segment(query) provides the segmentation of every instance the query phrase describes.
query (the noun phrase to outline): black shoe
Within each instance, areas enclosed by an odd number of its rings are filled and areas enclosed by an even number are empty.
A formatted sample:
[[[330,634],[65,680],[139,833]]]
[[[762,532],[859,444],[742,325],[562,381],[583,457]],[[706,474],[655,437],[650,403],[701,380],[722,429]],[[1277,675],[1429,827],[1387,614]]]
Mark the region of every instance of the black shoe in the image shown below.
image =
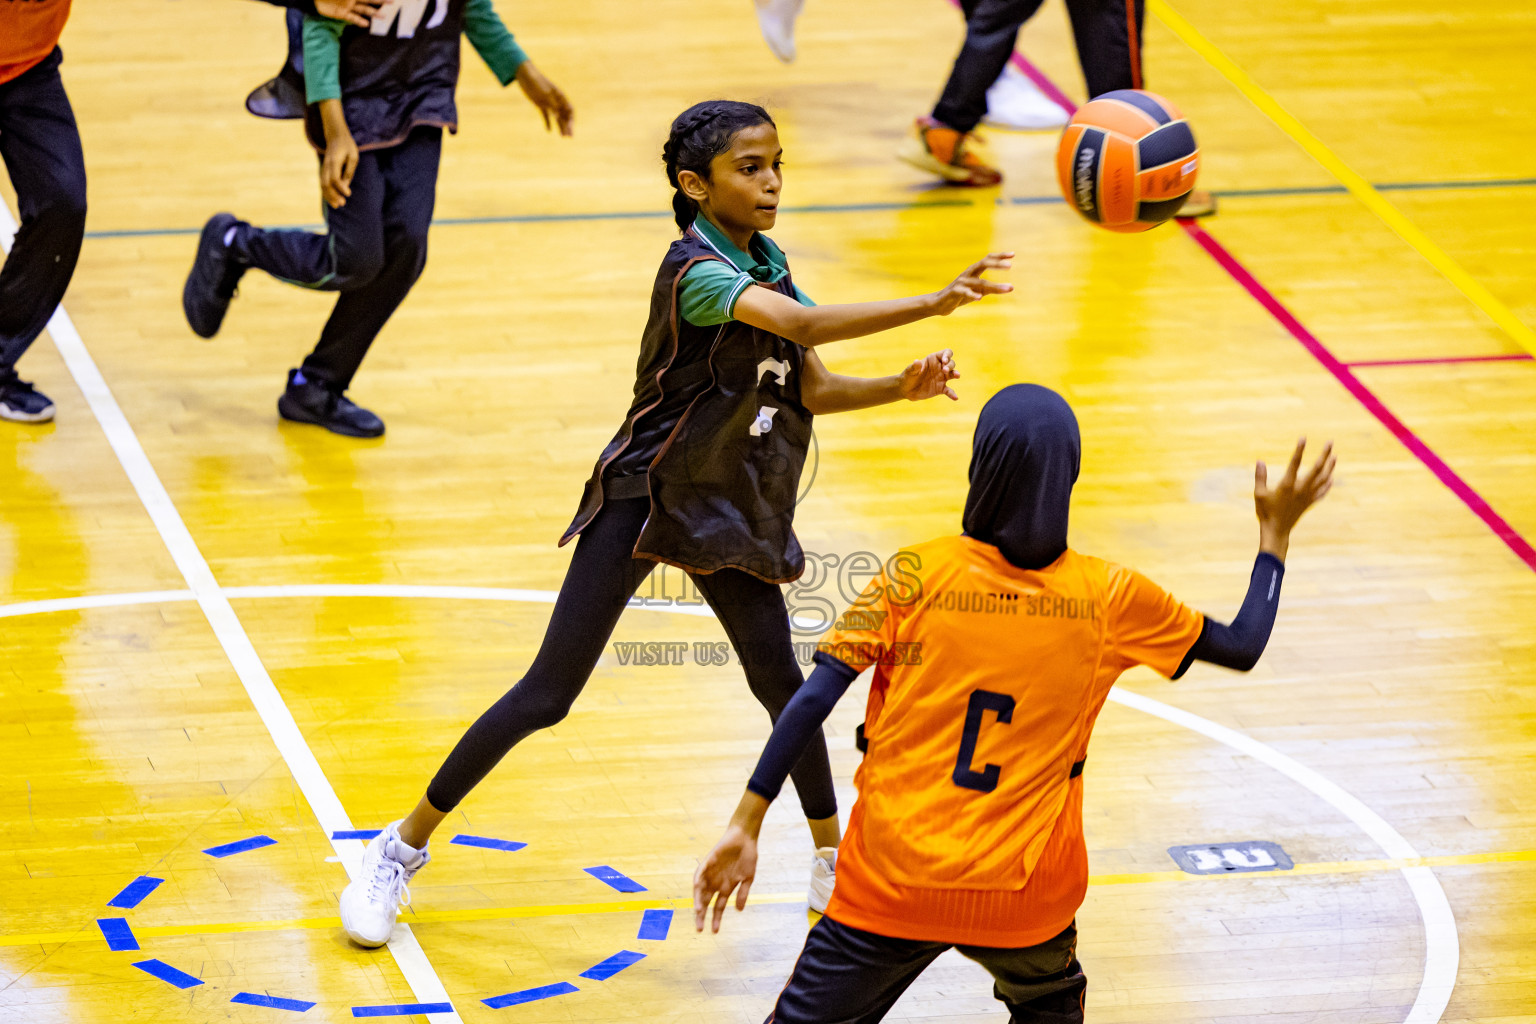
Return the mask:
[[[346,398],[343,393],[319,381],[305,379],[299,370],[291,370],[285,394],[278,400],[278,409],[281,417],[289,421],[319,425],[341,435],[363,438],[380,436],[386,431],[382,420],[371,412],[358,406]]]
[[[55,407],[53,402],[27,382],[20,380],[13,369],[0,375],[0,419],[28,423],[42,423],[54,419]]]
[[[224,237],[231,228],[243,223],[230,213],[219,213],[208,220],[201,234],[195,259],[184,288],[183,307],[188,322],[195,333],[204,338],[212,338],[217,334],[246,267],[224,243]]]

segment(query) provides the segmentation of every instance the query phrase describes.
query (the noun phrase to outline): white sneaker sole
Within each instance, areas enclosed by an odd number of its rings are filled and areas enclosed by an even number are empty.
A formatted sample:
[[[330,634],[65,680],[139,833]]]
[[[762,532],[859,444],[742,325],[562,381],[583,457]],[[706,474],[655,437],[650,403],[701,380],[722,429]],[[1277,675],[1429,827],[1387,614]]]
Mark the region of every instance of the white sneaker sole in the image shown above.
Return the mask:
[[[45,410],[38,413],[27,413],[4,404],[0,402],[0,420],[22,423],[44,423],[54,420],[56,409],[51,403]]]

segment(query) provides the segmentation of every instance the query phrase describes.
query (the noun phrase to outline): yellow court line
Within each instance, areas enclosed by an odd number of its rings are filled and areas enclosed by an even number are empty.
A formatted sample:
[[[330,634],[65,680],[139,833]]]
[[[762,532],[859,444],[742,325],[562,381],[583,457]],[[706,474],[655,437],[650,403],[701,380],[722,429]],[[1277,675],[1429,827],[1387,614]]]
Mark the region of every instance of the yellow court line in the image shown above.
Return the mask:
[[[1164,0],[1147,0],[1147,9],[1160,19],[1187,45],[1229,80],[1240,92],[1338,180],[1352,194],[1419,253],[1519,345],[1536,356],[1536,332],[1468,272],[1300,122],[1215,45]]]
[[[1257,880],[1298,875],[1346,874],[1398,870],[1410,867],[1443,867],[1506,863],[1536,862],[1536,849],[1417,858],[1300,863],[1287,872],[1235,872],[1218,875],[1194,875],[1179,871],[1095,875],[1089,878],[1090,886],[1206,881],[1211,879],[1239,877]],[[636,912],[651,909],[692,910],[692,897],[681,898],[411,912],[407,919],[410,924],[451,923]],[[136,937],[158,937],[312,929],[327,930],[341,927],[337,917],[256,921],[132,926]],[[0,935],[0,946],[51,945],[87,941],[103,941],[96,927],[86,926],[74,930],[26,934]],[[805,903],[802,893],[752,894],[750,904],[786,904]]]

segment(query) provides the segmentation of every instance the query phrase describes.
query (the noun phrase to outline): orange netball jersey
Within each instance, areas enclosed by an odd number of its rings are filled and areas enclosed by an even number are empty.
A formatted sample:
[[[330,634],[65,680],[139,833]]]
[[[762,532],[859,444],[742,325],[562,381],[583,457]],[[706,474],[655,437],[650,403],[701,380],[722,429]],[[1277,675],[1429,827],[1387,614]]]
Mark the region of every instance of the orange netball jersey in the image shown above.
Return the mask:
[[[1072,767],[1085,757],[1091,729],[1117,676],[1139,663],[1171,676],[1199,635],[1204,619],[1136,572],[1070,550],[1042,571],[1017,569],[993,546],[959,535],[920,545],[898,557],[889,574],[876,578],[821,648],[858,669],[877,664],[864,724],[870,747],[855,779],[860,793],[839,855],[836,886],[827,914],[841,923],[894,937],[990,946],[1025,946],[1047,940],[1069,924],[1086,890],[1086,858],[1081,829],[1081,784]]]
[[[51,53],[57,44],[70,12],[70,0],[0,0],[0,84],[13,80],[39,63]]]

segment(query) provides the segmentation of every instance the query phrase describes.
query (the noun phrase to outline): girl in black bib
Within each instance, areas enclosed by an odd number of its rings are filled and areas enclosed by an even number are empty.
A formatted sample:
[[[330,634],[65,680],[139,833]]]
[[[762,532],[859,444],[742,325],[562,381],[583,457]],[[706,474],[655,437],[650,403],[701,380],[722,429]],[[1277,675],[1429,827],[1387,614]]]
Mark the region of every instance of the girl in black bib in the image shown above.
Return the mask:
[[[408,880],[427,861],[426,840],[439,823],[520,739],[562,720],[590,676],[625,606],[659,561],[684,569],[718,617],[737,652],[752,691],[774,720],[804,680],[792,646],[788,613],[779,585],[799,578],[805,559],[790,525],[814,415],[954,394],[947,383],[958,376],[950,349],[914,361],[898,374],[872,380],[831,374],[813,349],[829,342],[872,334],[953,310],[1011,286],[984,279],[986,270],[1007,268],[1012,253],[990,254],[939,292],[889,301],[817,307],[794,286],[782,252],[762,233],[774,226],[782,181],[777,126],[762,107],[715,100],[692,106],[674,121],[664,153],[681,238],[669,247],[654,284],[630,411],[598,460],[562,545],[581,535],[539,653],[526,675],[473,724],[449,755],[414,811],[369,843],[361,872],[340,899],[343,924],[352,940],[374,947],[388,940]],[[816,845],[810,905],[821,911],[831,893],[839,824],[826,744],[818,738],[791,772]]]

